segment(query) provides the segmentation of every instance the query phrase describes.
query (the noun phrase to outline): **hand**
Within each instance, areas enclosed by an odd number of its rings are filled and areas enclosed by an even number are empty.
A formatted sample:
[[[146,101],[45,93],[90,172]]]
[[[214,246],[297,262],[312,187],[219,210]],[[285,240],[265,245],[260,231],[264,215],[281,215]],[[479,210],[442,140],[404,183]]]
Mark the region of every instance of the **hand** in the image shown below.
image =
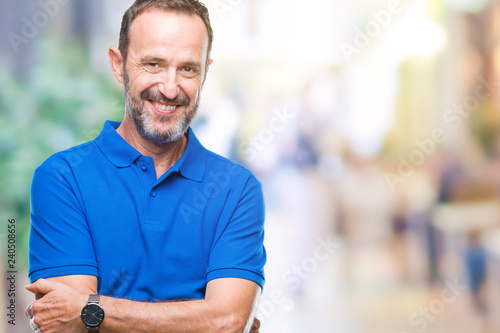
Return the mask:
[[[255,317],[251,328],[250,333],[259,333],[259,329],[261,325],[260,321],[256,318]]]
[[[80,315],[83,308],[87,303],[88,295],[83,294],[72,288],[62,283],[41,279],[30,285],[26,286],[27,291],[37,294],[43,294],[44,296],[30,304],[26,310],[26,315],[31,321],[32,327],[36,332],[49,333],[65,332],[70,333],[82,333],[87,332]]]

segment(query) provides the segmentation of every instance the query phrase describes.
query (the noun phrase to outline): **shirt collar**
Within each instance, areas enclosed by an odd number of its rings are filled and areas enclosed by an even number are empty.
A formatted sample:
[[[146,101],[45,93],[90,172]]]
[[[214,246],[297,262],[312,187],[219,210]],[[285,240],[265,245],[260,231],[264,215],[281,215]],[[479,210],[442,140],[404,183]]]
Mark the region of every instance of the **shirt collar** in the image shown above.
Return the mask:
[[[120,122],[106,121],[104,126],[98,137],[95,140],[95,142],[105,157],[117,167],[129,167],[135,160],[141,156],[140,152],[139,152],[125,141],[116,130],[120,125]]]
[[[180,172],[183,177],[199,182],[202,181],[205,173],[206,159],[207,151],[201,144],[195,135],[191,127],[189,127],[188,134],[188,141],[187,146],[184,153],[180,159],[176,162],[172,168],[178,167]]]
[[[95,142],[105,157],[117,167],[128,167],[134,163],[142,154],[126,142],[115,130],[120,126],[120,122],[106,121],[106,122],[100,134],[95,140]],[[206,157],[207,151],[201,144],[190,127],[188,133],[188,143],[185,151],[179,160],[172,166],[171,170],[178,170],[183,177],[196,181],[201,182],[205,173]]]

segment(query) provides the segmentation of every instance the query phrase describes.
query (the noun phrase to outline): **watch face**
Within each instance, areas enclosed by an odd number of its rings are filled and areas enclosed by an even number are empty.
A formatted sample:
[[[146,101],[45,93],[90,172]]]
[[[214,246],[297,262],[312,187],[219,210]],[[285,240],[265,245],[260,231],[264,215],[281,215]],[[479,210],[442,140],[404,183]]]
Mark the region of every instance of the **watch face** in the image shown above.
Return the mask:
[[[102,323],[102,322],[104,318],[104,313],[103,308],[96,304],[87,304],[83,309],[81,315],[83,322],[87,325],[93,327],[97,326]]]

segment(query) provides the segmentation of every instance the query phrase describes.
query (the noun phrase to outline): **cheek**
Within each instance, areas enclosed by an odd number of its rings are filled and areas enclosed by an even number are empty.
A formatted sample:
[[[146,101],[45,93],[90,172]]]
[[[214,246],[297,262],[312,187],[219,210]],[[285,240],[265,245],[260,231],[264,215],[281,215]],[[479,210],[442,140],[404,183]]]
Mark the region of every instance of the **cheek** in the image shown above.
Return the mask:
[[[149,74],[148,75],[144,74],[137,77],[132,81],[131,80],[130,89],[132,94],[138,96],[144,91],[156,85],[157,84],[157,80],[155,80],[154,76]]]
[[[201,90],[201,85],[199,81],[190,80],[192,81],[188,82],[181,87],[182,89],[191,100],[191,104],[192,102],[193,104],[198,97]]]
[[[201,92],[201,88],[198,88],[195,95],[195,100],[198,100],[199,98],[199,96]],[[193,102],[194,104],[194,101]]]

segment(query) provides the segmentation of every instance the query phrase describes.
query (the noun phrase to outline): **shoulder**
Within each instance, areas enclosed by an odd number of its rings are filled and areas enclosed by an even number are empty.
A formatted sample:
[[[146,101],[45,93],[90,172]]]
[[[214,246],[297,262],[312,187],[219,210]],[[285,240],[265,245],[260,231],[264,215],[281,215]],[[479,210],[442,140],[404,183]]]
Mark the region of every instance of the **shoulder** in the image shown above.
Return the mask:
[[[249,183],[255,183],[260,184],[256,177],[254,176],[252,172],[245,167],[227,158],[207,150],[207,170],[209,177],[225,175],[233,181],[246,184]]]
[[[99,150],[93,140],[88,142],[84,143],[54,154],[44,161],[35,171],[35,176],[43,174],[48,175],[56,175],[58,178],[68,174],[75,168],[82,166],[91,158],[91,155],[96,154]]]

